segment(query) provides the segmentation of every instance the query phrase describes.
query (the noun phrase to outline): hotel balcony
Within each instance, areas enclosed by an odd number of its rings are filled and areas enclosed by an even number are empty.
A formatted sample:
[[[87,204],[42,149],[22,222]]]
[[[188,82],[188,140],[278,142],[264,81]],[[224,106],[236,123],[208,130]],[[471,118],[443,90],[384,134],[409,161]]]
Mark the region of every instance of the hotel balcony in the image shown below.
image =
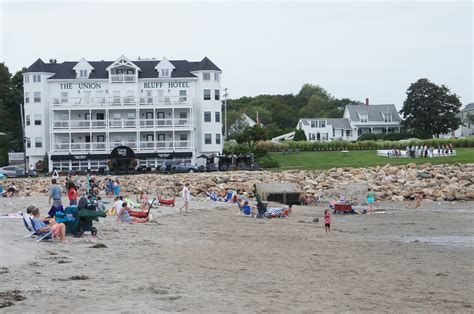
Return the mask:
[[[112,83],[135,83],[136,81],[136,75],[134,74],[114,74],[110,76],[110,78]]]
[[[192,141],[178,141],[168,141],[146,142],[138,142],[124,141],[105,143],[106,142],[94,143],[57,143],[53,145],[53,152],[81,152],[85,153],[90,152],[109,152],[118,146],[127,146],[138,151],[184,151],[191,150],[193,147]]]
[[[84,108],[102,106],[108,107],[109,106],[113,107],[122,106],[133,106],[138,105],[143,106],[165,107],[180,106],[192,106],[192,102],[190,98],[181,96],[181,97],[176,96],[164,97],[139,97],[139,98],[131,96],[127,97],[122,97],[117,96],[113,97],[51,97],[51,108],[60,108],[62,109],[70,107],[86,107]]]
[[[112,129],[143,128],[170,129],[181,129],[190,128],[193,126],[191,118],[177,118],[173,119],[111,119],[107,121],[105,120],[52,120],[52,130],[79,130],[90,129],[94,130],[99,129],[105,129],[107,128]]]

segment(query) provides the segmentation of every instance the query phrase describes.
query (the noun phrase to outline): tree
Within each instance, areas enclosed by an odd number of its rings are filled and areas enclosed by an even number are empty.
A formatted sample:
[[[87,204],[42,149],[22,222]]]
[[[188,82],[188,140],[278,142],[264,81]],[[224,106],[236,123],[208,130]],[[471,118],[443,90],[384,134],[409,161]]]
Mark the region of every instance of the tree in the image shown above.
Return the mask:
[[[249,126],[244,129],[244,131],[236,136],[236,141],[240,144],[247,144],[250,150],[253,150],[254,147],[257,142],[262,140],[266,140],[267,136],[267,131],[259,125],[255,125],[252,127]]]
[[[20,107],[23,102],[23,80],[22,71],[18,71],[14,76],[11,75],[8,68],[4,63],[0,63],[0,122],[0,132],[6,133],[5,139],[2,142],[2,150],[7,151],[12,150],[19,151],[23,151],[23,139],[21,121],[21,112]],[[5,145],[9,146],[7,148],[3,147]]]
[[[295,132],[294,136],[293,141],[307,141],[307,139],[305,133],[302,129],[296,129]]]
[[[458,96],[450,91],[445,85],[438,86],[427,79],[420,79],[416,82],[411,84],[407,91],[407,97],[400,112],[404,120],[403,124],[407,129],[419,134],[423,134],[427,137],[435,136],[439,138],[439,135],[451,132],[459,127],[461,123],[461,119],[456,116],[462,106]]]

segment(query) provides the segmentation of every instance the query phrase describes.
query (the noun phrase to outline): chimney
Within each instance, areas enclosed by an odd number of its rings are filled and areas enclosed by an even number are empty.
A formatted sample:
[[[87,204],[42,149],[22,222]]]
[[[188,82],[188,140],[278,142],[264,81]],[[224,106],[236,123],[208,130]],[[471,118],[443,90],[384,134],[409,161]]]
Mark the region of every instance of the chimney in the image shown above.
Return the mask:
[[[365,105],[368,106],[369,104],[369,98],[366,98],[365,101]]]

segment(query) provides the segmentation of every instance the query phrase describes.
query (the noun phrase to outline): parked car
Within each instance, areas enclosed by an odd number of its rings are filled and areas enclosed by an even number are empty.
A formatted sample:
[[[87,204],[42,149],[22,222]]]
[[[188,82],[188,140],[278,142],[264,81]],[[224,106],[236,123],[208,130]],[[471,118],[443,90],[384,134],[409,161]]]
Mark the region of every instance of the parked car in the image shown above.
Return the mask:
[[[36,171],[37,170],[29,169],[27,172],[27,176],[30,177],[38,177],[38,175]]]
[[[9,178],[16,177],[24,176],[25,174],[25,173],[24,169],[18,166],[7,166],[0,168],[0,172]]]
[[[180,164],[172,166],[171,169],[172,172],[187,172],[191,173],[199,171],[199,168],[195,165],[187,163],[180,163]]]
[[[165,161],[161,164],[160,169],[160,171],[163,172],[170,172],[172,167],[177,165],[181,163],[178,161]]]

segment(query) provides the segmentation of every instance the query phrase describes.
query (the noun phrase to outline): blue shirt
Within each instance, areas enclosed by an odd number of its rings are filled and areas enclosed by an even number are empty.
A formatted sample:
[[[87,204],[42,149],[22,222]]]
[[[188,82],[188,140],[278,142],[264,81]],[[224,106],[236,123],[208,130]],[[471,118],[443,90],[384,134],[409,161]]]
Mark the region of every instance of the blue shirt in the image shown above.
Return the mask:
[[[50,195],[53,199],[54,200],[60,200],[61,198],[61,188],[57,185],[52,185],[50,191]]]
[[[44,228],[46,225],[43,221],[38,218],[33,218],[32,220],[33,228],[34,228],[36,232],[37,231],[41,228]]]

